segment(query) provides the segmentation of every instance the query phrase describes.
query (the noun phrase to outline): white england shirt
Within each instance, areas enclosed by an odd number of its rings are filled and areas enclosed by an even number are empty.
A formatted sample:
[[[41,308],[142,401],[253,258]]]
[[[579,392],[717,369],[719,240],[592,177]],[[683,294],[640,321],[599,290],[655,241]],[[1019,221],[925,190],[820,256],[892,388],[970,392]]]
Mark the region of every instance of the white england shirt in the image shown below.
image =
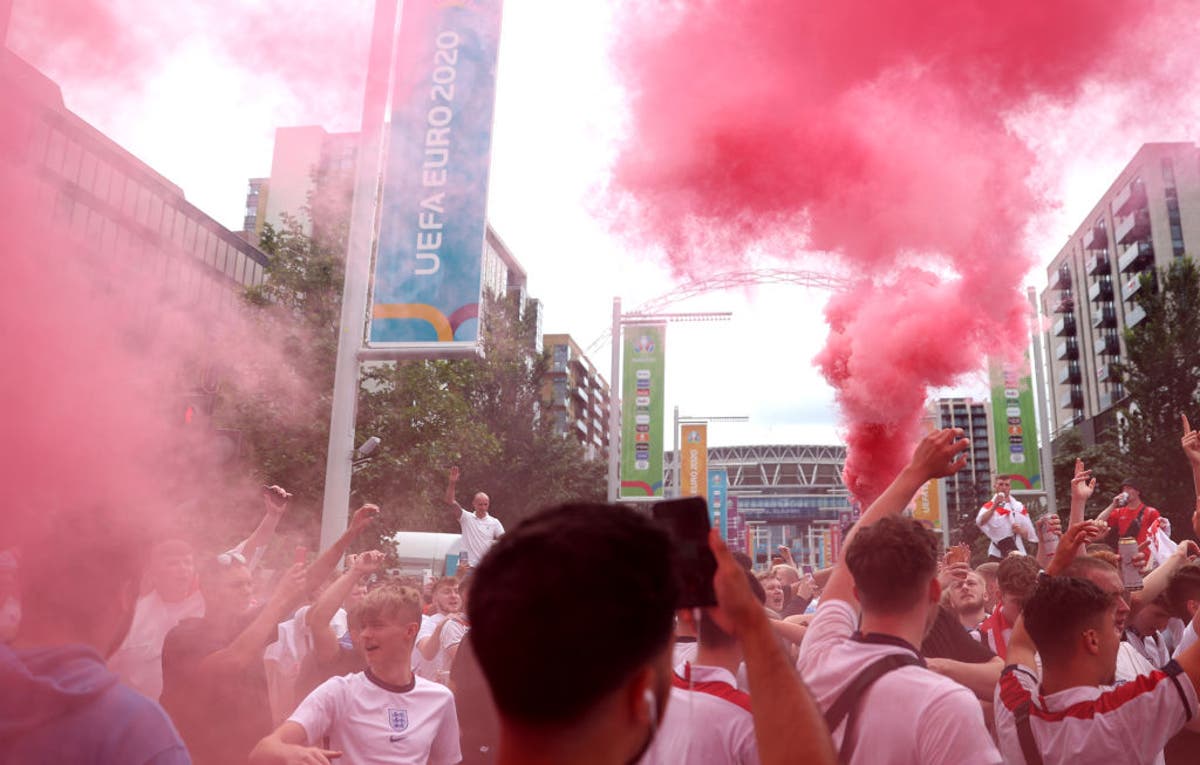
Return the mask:
[[[414,676],[412,685],[401,688],[387,684],[363,672],[329,679],[312,692],[288,719],[304,728],[309,746],[322,746],[324,737],[329,736],[329,748],[344,753],[338,761],[358,765],[410,764],[415,765],[451,765],[462,760],[454,696],[446,687]]]
[[[1022,554],[1027,554],[1022,531],[1032,537],[1036,538],[1034,527],[1023,504],[1017,499],[1011,497],[1001,506],[996,508],[991,517],[985,524],[980,522],[986,512],[994,508],[990,500],[981,507],[976,519],[977,527],[990,539],[989,556],[1002,557],[999,549],[995,543],[1011,536],[1015,538],[1016,550]]]
[[[201,595],[198,591],[176,603],[165,602],[155,589],[137,600],[131,627],[120,647],[108,660],[109,669],[119,676],[123,683],[157,702],[162,693],[162,651],[166,634],[184,619],[202,617],[205,612],[205,604]]]
[[[997,734],[1006,762],[1025,762],[1020,746],[1014,712],[1023,703],[1030,703],[1030,727],[1043,761],[1049,764],[1074,762],[1151,763],[1161,760],[1162,747],[1196,714],[1197,696],[1190,679],[1175,662],[1162,669],[1142,675],[1111,690],[1088,686],[1081,686],[1042,696],[1033,670],[1015,664],[1005,669],[995,693],[994,711]]]
[[[758,765],[759,759],[750,708],[750,696],[736,688],[736,677],[725,668],[684,664],[677,666],[666,712],[651,746],[640,761],[641,765],[672,765],[685,762],[691,765]]]
[[[858,706],[855,745],[851,763],[858,765],[964,765],[998,765],[1002,760],[985,725],[981,707],[974,694],[964,686],[920,666],[904,666],[880,677],[863,695]],[[797,668],[824,713],[856,676],[876,660],[891,654],[916,654],[917,650],[897,638],[867,636],[865,643],[852,638],[859,620],[856,607],[839,599],[822,601],[802,643]],[[845,723],[832,733],[835,745],[841,750]]]
[[[473,512],[469,512],[459,506],[460,512],[459,521],[462,533],[462,543],[469,556],[468,563],[471,567],[476,567],[495,541],[499,539],[504,533],[504,528],[500,521],[489,514],[480,519]]]

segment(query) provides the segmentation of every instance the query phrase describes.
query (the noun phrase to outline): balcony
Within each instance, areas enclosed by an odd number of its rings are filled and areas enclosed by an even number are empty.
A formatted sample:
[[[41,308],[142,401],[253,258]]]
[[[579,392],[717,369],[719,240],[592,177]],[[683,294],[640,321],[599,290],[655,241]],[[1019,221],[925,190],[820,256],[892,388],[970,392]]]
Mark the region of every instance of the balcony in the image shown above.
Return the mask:
[[[1118,220],[1114,236],[1119,244],[1126,245],[1144,239],[1150,232],[1150,219],[1148,211],[1142,210]]]
[[[1094,303],[1111,301],[1113,296],[1113,288],[1111,278],[1105,277],[1094,283],[1090,286],[1088,292],[1090,301]]]
[[[1154,260],[1154,252],[1152,244],[1148,242],[1138,242],[1126,250],[1120,257],[1118,263],[1121,274],[1140,271],[1153,264]]]
[[[1101,411],[1117,406],[1125,397],[1122,386],[1116,384],[1111,391],[1103,392],[1099,395],[1099,407]]]
[[[1087,269],[1088,276],[1107,276],[1111,274],[1111,257],[1105,252],[1095,254],[1090,256],[1086,259]]]
[[[1112,364],[1099,364],[1097,367],[1097,380],[1101,382],[1109,382],[1116,379],[1115,369]]]
[[[1070,361],[1078,360],[1079,355],[1078,344],[1074,338],[1070,338],[1055,345],[1055,358],[1061,361],[1072,360]]]
[[[1146,207],[1147,201],[1146,192],[1144,184],[1140,179],[1135,178],[1131,183],[1124,188],[1114,199],[1112,203],[1113,212],[1115,216],[1124,216]]]
[[[1070,269],[1068,265],[1064,263],[1056,270],[1050,271],[1048,289],[1069,290],[1072,285],[1072,279]]]
[[[1146,312],[1140,305],[1136,305],[1134,308],[1127,312],[1125,317],[1125,321],[1127,328],[1132,328],[1142,322],[1146,317]]]
[[[1066,315],[1056,321],[1053,327],[1055,337],[1060,337],[1073,336],[1077,334],[1076,321],[1074,315]]]
[[[1074,299],[1071,291],[1062,291],[1057,300],[1051,305],[1053,306],[1051,310],[1053,313],[1064,314],[1072,313],[1074,309]]]
[[[1119,338],[1116,333],[1105,333],[1096,341],[1096,353],[1101,355],[1116,356],[1120,356],[1120,343]]]
[[[1082,240],[1084,250],[1101,250],[1106,249],[1108,241],[1107,232],[1105,227],[1103,221],[1099,221],[1096,225],[1085,233]]]
[[[1078,362],[1073,362],[1063,366],[1058,370],[1057,381],[1060,384],[1079,384],[1081,381],[1081,370]]]
[[[1073,387],[1069,390],[1061,395],[1058,400],[1061,409],[1074,409],[1078,410],[1083,408],[1083,398],[1082,389],[1078,387]]]
[[[1117,318],[1115,309],[1111,307],[1104,307],[1096,312],[1092,317],[1092,327],[1098,329],[1111,329],[1117,327]]]

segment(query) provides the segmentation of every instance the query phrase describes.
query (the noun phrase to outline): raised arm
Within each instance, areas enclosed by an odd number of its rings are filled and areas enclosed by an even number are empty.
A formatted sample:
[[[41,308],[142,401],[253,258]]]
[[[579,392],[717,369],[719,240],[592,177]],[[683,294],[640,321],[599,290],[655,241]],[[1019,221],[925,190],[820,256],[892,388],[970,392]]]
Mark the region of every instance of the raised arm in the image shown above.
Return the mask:
[[[256,662],[261,665],[263,650],[276,633],[277,625],[291,613],[304,594],[306,578],[303,564],[294,564],[283,576],[269,600],[250,624],[225,647],[201,659],[198,669],[200,672],[244,669]]]
[[[900,514],[923,484],[932,479],[951,475],[961,469],[966,463],[970,440],[963,438],[963,429],[951,428],[931,433],[918,444],[910,462],[882,494],[871,504],[846,538],[843,548],[848,547],[859,529],[872,525],[881,518]],[[844,565],[836,565],[822,594],[822,600],[841,600],[853,603],[857,602],[853,592],[853,577]]]
[[[361,534],[378,514],[380,509],[376,504],[365,504],[356,510],[345,532],[327,549],[323,550],[308,570],[308,585],[309,591],[314,591],[327,579],[337,566],[351,541]]]
[[[1104,536],[1107,532],[1107,526],[1098,520],[1085,520],[1068,527],[1067,531],[1063,534],[1056,552],[1046,570],[1047,575],[1058,576],[1062,574],[1075,558],[1080,548]]]
[[[1096,479],[1092,477],[1090,470],[1086,470],[1083,461],[1077,458],[1075,462],[1075,471],[1071,483],[1071,490],[1070,511],[1068,521],[1068,527],[1073,526],[1083,521],[1085,516],[1085,508],[1087,500],[1093,495],[1096,489]]]
[[[1186,415],[1181,415],[1183,430],[1181,445],[1191,468],[1195,491],[1200,500],[1200,431],[1193,431]],[[1200,537],[1200,530],[1196,534]]]
[[[446,491],[444,501],[448,509],[461,512],[462,509],[456,499],[456,487],[461,474],[459,466],[452,466],[449,471]]]
[[[1165,591],[1171,579],[1177,571],[1191,559],[1200,554],[1200,548],[1193,540],[1184,540],[1166,560],[1143,578],[1143,589],[1130,593],[1131,608],[1136,609],[1141,605],[1150,603]]]
[[[308,611],[305,618],[313,637],[315,653],[320,660],[326,662],[331,661],[337,654],[337,641],[329,625],[335,613],[358,582],[380,568],[385,557],[383,553],[378,551],[368,551],[356,557],[350,569],[325,590]]]
[[[764,765],[787,765],[798,762],[833,765],[837,760],[832,741],[819,708],[791,664],[776,638],[765,612],[751,592],[745,573],[721,540],[717,529],[712,529],[709,536],[709,545],[717,561],[714,586],[719,606],[713,610],[713,617],[723,629],[736,637],[741,645],[751,692],[751,708],[760,762]]]
[[[275,530],[287,507],[288,502],[293,495],[278,485],[272,485],[263,489],[263,500],[265,508],[265,513],[259,524],[247,539],[240,543],[237,547],[248,562],[254,561],[260,548],[265,548],[274,534]]]

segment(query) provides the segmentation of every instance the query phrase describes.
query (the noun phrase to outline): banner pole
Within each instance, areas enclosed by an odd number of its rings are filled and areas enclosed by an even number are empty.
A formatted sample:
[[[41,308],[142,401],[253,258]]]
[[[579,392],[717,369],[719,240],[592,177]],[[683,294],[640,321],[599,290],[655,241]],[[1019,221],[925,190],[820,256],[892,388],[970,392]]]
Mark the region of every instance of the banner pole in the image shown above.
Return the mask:
[[[347,527],[355,435],[355,424],[360,371],[359,355],[365,334],[371,255],[374,240],[379,177],[381,172],[382,142],[398,6],[398,0],[376,0],[364,99],[364,104],[346,259],[325,479],[319,549],[327,549],[340,537]]]

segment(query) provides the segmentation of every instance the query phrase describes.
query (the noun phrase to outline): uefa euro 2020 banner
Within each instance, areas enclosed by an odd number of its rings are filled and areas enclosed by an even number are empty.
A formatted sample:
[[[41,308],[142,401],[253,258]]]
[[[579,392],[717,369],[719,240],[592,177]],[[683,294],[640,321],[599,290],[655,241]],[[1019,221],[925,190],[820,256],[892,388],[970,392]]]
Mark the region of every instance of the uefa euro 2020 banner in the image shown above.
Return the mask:
[[[663,496],[663,453],[664,381],[665,359],[664,354],[665,324],[625,326],[623,339],[622,414],[620,496],[624,499],[632,499]]]
[[[680,442],[679,483],[679,497],[705,496],[708,490],[707,441],[707,425],[703,422],[680,425],[681,444]]]
[[[1031,380],[1028,371],[1028,359],[1026,355],[1024,368],[1007,365],[995,360],[990,363],[990,371],[994,445],[996,457],[996,475],[1011,475],[1014,490],[1041,490],[1043,486],[1041,475]]]
[[[471,349],[478,344],[487,194],[502,0],[404,0],[396,57],[390,135],[385,167],[378,252],[376,256],[369,341],[373,347]]]

